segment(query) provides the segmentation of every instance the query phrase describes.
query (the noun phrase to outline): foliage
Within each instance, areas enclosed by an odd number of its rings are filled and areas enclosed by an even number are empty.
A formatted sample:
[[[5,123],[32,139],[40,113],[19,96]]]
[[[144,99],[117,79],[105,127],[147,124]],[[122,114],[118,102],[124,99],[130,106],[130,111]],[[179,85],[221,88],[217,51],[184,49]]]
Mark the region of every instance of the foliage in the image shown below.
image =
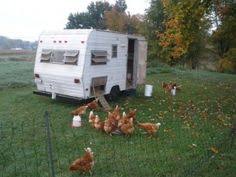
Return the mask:
[[[141,15],[131,15],[124,12],[120,12],[115,9],[117,8],[114,8],[110,11],[105,12],[105,22],[108,29],[115,31],[132,34],[137,33],[135,34],[139,33],[139,34],[143,32],[143,16]]]
[[[194,69],[195,66],[193,60],[195,58],[194,53],[198,53],[200,48],[198,45],[204,37],[205,31],[206,20],[204,18],[205,12],[207,11],[207,7],[201,0],[185,1],[178,1],[176,2],[168,0],[163,0],[164,11],[166,16],[165,25],[165,32],[158,32],[157,37],[159,40],[162,47],[162,53],[166,59],[168,63],[172,65],[178,63],[182,59],[187,58],[187,60],[190,60],[191,65]]]
[[[70,14],[68,18],[68,23],[66,24],[66,28],[69,29],[88,28],[94,28],[101,29],[105,29],[104,16],[105,11],[109,11],[113,8],[112,7],[108,2],[99,1],[95,1],[97,2],[91,2],[88,6],[87,8],[88,12],[84,12],[80,13]]]
[[[236,48],[233,48],[229,49],[229,51],[227,53],[226,52],[223,58],[219,60],[218,67],[218,71],[221,72],[232,73],[236,73]]]
[[[148,59],[151,60],[156,60],[157,57],[160,61],[161,60],[163,59],[160,54],[161,46],[160,46],[158,38],[156,38],[157,32],[157,31],[162,32],[164,31],[165,27],[163,22],[164,22],[165,17],[164,12],[164,8],[163,4],[161,0],[152,0],[150,4],[150,8],[148,9],[147,10],[145,21],[146,28],[145,29],[145,34],[148,41]]]
[[[25,41],[18,39],[10,39],[6,37],[2,36],[0,36],[0,50],[4,50],[14,48],[20,48],[30,50],[35,50],[37,46],[37,42],[33,42]]]
[[[124,13],[125,12],[127,8],[127,4],[126,4],[125,0],[116,0],[116,2],[114,6],[114,8],[117,12],[122,13]]]
[[[214,4],[216,7],[216,14],[219,21],[217,24],[218,25],[216,29],[213,33],[212,38],[214,45],[215,43],[220,57],[223,57],[225,53],[227,53],[230,48],[232,47],[236,47],[236,3],[232,1],[227,1],[221,0],[223,1],[218,0],[216,4]]]

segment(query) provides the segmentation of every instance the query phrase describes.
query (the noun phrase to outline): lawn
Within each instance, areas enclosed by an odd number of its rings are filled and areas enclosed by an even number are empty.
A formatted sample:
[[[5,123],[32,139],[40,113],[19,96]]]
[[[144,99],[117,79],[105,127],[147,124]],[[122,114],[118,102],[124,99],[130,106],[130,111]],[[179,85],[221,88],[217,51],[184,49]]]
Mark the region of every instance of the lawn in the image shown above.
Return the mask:
[[[138,88],[135,96],[121,97],[110,105],[114,107],[117,103],[125,110],[132,108],[138,108],[137,120],[141,122],[160,122],[162,125],[156,137],[149,138],[140,130],[136,128],[135,132],[131,137],[117,136],[109,136],[93,129],[87,122],[88,112],[83,118],[83,127],[75,129],[70,128],[72,116],[68,113],[79,105],[63,101],[53,101],[49,98],[35,95],[31,93],[35,88],[32,81],[33,73],[33,63],[29,62],[1,61],[0,67],[0,177],[50,176],[46,146],[44,112],[49,110],[51,127],[53,155],[56,176],[60,177],[77,176],[116,177],[131,177],[178,176],[197,176],[212,177],[233,176],[236,172],[236,152],[235,143],[232,144],[229,134],[236,115],[236,79],[235,75],[224,74],[201,71],[189,71],[177,69],[153,68],[148,69],[147,83],[154,85],[153,97],[147,98],[143,97],[144,89],[143,85]],[[74,159],[83,154],[84,147],[91,147],[95,155],[95,165],[91,175],[83,175],[79,173],[71,173],[68,169],[69,165]],[[174,81],[183,86],[174,98],[165,93],[160,86],[163,81]],[[104,119],[106,114],[102,111],[96,111]]]

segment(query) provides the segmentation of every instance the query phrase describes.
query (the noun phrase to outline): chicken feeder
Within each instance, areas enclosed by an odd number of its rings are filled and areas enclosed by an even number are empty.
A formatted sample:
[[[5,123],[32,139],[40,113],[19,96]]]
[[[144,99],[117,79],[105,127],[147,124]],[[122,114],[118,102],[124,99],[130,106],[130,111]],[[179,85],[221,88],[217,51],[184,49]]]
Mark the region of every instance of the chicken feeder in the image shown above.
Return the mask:
[[[152,95],[153,89],[153,85],[145,85],[145,91],[144,95],[147,97],[151,97]]]

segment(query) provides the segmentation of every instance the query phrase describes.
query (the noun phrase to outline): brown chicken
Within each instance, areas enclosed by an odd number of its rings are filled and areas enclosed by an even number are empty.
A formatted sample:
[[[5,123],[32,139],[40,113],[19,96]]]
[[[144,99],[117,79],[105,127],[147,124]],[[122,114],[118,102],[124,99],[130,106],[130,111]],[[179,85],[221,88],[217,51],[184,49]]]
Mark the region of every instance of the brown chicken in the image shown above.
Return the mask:
[[[81,106],[70,113],[73,115],[81,115],[85,114],[88,107],[89,106]]]
[[[120,108],[117,104],[113,111],[110,115],[110,117],[117,121],[121,118],[120,112]]]
[[[70,165],[69,170],[72,171],[79,171],[84,173],[89,172],[91,173],[91,171],[94,165],[94,156],[92,151],[89,147],[85,149],[85,155],[82,157],[77,159]]]
[[[135,123],[136,119],[136,115],[137,109],[131,110],[130,108],[128,115],[127,113],[127,117],[128,119],[132,118]]]
[[[148,133],[148,134],[152,136],[158,131],[161,124],[161,123],[154,124],[152,123],[138,123],[138,127],[142,129]]]
[[[104,122],[102,122],[98,116],[97,114],[95,117],[94,124],[94,128],[98,130],[104,131]]]
[[[129,120],[127,121],[120,126],[120,128],[121,132],[125,134],[126,135],[131,135],[134,131],[135,129],[133,123],[133,118],[129,118],[131,119],[127,119]]]
[[[167,83],[163,82],[162,85],[162,86],[166,93],[167,92],[171,92],[172,88],[173,90],[175,86],[177,91],[178,89],[180,92],[181,89],[181,85],[177,86],[177,84],[175,83],[171,83],[173,82]]]
[[[165,91],[166,92],[170,92],[173,88],[173,86],[171,82],[170,83],[166,83],[164,82],[163,81],[162,86]]]
[[[111,135],[112,134],[117,134],[118,126],[118,122],[115,118],[114,114],[109,112],[108,111],[108,116],[106,120],[104,122],[104,131],[109,134]]]
[[[118,127],[121,131],[123,134],[127,135],[131,135],[134,131],[133,119],[132,117],[128,117],[124,111],[122,117],[118,122]]]
[[[99,107],[98,103],[98,99],[96,99],[91,102],[87,104],[88,108],[91,109],[95,110]]]
[[[95,120],[96,116],[94,115],[93,111],[90,111],[89,118],[89,123],[94,127]]]

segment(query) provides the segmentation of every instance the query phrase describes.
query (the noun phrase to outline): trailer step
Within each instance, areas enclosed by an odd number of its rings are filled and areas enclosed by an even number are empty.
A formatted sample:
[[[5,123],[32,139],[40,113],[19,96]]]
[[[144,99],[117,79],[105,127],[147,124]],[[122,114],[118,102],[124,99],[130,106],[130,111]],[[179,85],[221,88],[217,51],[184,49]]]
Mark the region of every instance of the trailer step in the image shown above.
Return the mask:
[[[100,95],[97,97],[100,103],[104,109],[106,111],[110,111],[111,109],[111,108],[109,104],[105,98],[104,95]]]

